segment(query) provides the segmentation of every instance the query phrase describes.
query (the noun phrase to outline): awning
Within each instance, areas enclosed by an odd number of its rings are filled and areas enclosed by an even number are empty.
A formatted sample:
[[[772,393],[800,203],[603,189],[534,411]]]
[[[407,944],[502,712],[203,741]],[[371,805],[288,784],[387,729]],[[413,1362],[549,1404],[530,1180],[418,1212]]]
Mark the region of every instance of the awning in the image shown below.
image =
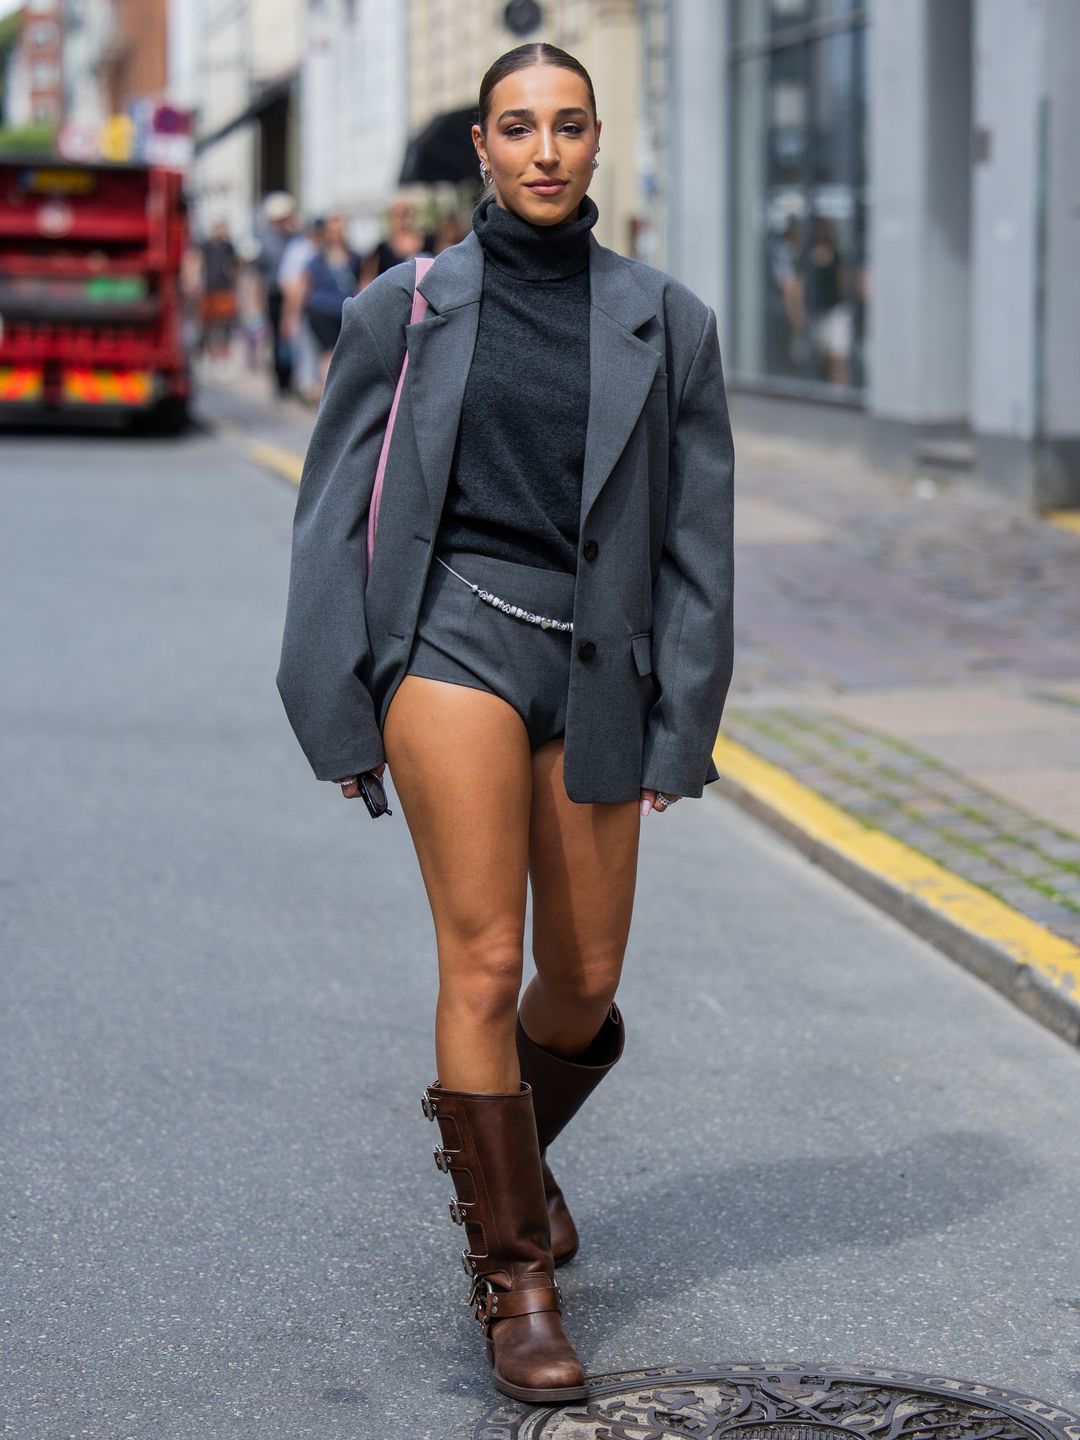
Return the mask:
[[[262,87],[244,110],[212,132],[198,137],[195,142],[195,154],[199,153],[242,126],[254,122],[266,111],[276,104],[293,96],[297,81],[297,72],[294,71]]]
[[[408,143],[398,183],[402,185],[475,180],[479,183],[479,160],[472,142],[471,127],[477,118],[475,108],[439,113]]]

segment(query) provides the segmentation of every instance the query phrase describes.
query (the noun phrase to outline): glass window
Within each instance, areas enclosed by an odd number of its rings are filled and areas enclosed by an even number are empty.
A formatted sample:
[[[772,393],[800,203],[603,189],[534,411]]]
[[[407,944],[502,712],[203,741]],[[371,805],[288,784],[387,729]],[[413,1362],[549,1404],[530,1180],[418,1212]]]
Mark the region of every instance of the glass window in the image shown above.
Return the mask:
[[[60,73],[58,64],[52,61],[40,61],[35,63],[30,67],[31,83],[35,89],[46,89],[54,87],[59,83]]]
[[[852,23],[827,30],[808,30],[762,47],[757,53],[740,53],[733,61],[732,211],[732,339],[735,371],[746,378],[786,378],[817,385],[858,389],[865,386],[864,303],[868,288],[865,248],[867,204],[864,119],[865,25],[852,13]],[[743,4],[743,18],[796,14],[805,22],[808,7],[791,0],[771,0],[771,6]],[[818,16],[827,5],[831,16],[842,9],[842,0],[814,0]]]

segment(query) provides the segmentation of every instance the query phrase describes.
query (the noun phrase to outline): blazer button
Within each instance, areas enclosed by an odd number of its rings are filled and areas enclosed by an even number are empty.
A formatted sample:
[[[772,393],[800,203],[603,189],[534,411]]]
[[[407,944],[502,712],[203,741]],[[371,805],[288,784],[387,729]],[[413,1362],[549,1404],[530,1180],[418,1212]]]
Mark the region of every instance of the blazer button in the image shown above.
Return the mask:
[[[583,554],[585,559],[590,561],[594,560],[598,553],[598,544],[593,538],[585,542],[583,549]]]
[[[592,659],[596,652],[596,643],[590,640],[586,640],[580,644],[578,651],[579,657],[583,660],[587,661]]]

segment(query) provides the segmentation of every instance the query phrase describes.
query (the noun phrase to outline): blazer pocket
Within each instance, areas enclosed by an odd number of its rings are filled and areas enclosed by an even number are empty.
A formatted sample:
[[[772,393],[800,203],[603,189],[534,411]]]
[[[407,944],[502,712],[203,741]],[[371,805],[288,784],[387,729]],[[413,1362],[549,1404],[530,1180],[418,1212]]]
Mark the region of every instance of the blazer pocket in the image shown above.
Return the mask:
[[[633,657],[638,672],[642,677],[652,674],[651,645],[651,631],[637,633],[631,637],[631,642]]]

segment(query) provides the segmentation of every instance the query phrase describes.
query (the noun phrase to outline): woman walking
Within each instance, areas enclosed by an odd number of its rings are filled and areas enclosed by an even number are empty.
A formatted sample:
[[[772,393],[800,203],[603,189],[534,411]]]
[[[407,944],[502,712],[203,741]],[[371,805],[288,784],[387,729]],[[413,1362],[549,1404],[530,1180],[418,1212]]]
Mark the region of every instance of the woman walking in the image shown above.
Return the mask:
[[[357,292],[363,259],[347,245],[344,218],[337,214],[326,217],[317,242],[318,248],[305,265],[296,303],[315,338],[320,356],[320,386],[324,383],[331,356],[342,328],[342,312],[345,301]]]
[[[302,476],[295,520],[290,594],[278,684],[291,721],[316,774],[381,812],[380,775],[388,762],[419,861],[436,931],[439,973],[435,1044],[438,1079],[423,1092],[423,1112],[438,1125],[435,1163],[452,1181],[451,1217],[465,1229],[463,1260],[499,1390],[518,1399],[551,1403],[585,1396],[584,1369],[563,1329],[555,1267],[576,1253],[577,1231],[545,1152],[623,1051],[623,1018],[614,1002],[632,915],[641,816],[664,812],[718,776],[710,756],[730,680],[732,657],[732,451],[714,313],[681,283],[602,247],[591,233],[599,212],[586,191],[598,160],[601,127],[589,77],[577,60],[549,44],[527,44],[500,57],[483,78],[474,138],[485,186],[466,239],[442,252],[418,284],[430,312],[410,323],[415,263],[396,265],[349,302]],[[406,350],[409,366],[396,411],[373,551],[365,537],[380,448]],[[521,996],[527,885],[532,884],[534,977]]]

